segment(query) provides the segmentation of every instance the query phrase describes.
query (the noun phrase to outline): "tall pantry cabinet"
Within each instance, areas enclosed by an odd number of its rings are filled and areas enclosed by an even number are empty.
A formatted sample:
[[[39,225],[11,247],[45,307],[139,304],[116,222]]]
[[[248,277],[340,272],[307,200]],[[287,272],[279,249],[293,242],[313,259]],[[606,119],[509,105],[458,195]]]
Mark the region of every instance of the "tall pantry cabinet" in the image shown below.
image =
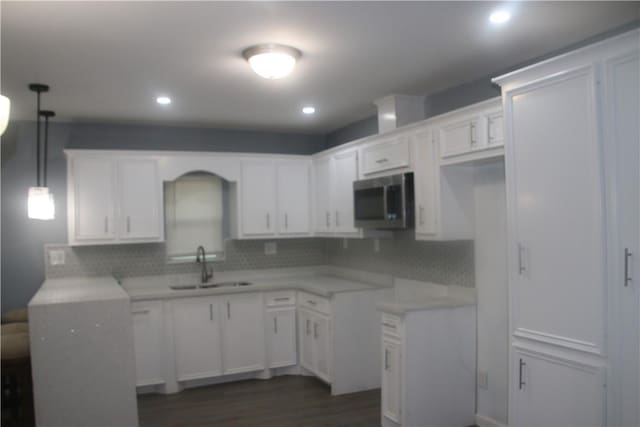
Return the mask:
[[[494,79],[502,88],[506,138],[505,157],[507,189],[510,311],[510,381],[509,426],[636,426],[640,424],[638,412],[638,351],[638,289],[640,278],[638,271],[639,165],[638,105],[640,73],[638,62],[640,32],[636,30]]]

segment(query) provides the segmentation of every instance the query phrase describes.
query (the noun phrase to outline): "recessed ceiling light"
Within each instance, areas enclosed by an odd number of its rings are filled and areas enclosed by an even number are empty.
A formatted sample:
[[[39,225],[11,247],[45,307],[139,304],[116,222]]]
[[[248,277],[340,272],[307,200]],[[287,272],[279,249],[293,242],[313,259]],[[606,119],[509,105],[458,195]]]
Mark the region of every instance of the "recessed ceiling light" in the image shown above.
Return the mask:
[[[305,114],[310,115],[315,113],[315,108],[311,106],[307,106],[302,109],[302,112]]]
[[[172,102],[170,98],[166,96],[160,96],[156,98],[156,102],[161,105],[167,105],[172,103],[170,102]]]
[[[489,18],[490,22],[494,24],[501,24],[505,23],[510,20],[511,16],[511,15],[508,11],[502,10],[499,10],[492,12]]]
[[[295,66],[297,61],[301,56],[301,52],[297,49],[287,46],[271,44],[253,46],[243,51],[243,56],[249,63],[252,69],[259,75],[264,78],[271,79],[280,79],[290,74]]]

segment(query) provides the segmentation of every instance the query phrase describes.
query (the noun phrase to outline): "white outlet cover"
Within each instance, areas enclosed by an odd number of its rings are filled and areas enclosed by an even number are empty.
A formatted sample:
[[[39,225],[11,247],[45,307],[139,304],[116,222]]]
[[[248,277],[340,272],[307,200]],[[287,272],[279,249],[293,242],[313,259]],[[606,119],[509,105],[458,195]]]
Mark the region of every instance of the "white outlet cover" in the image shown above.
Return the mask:
[[[276,255],[277,253],[277,243],[275,242],[266,242],[264,247],[265,255]]]
[[[65,254],[64,250],[50,250],[49,253],[49,261],[50,265],[54,266],[57,265],[64,265],[65,263]]]
[[[487,390],[488,388],[488,373],[489,372],[480,370],[478,373],[478,388],[483,389]]]

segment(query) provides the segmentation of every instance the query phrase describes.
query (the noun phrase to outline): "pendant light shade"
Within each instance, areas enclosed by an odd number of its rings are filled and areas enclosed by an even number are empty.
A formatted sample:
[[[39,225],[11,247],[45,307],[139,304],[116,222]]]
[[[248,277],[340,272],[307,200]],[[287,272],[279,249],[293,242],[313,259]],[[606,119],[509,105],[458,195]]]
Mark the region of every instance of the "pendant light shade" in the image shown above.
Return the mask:
[[[10,101],[8,97],[0,95],[0,135],[2,135],[6,129],[8,123],[10,111]]]
[[[55,204],[53,194],[50,192],[48,187],[30,187],[28,193],[28,216],[30,219],[51,220],[55,218]]]

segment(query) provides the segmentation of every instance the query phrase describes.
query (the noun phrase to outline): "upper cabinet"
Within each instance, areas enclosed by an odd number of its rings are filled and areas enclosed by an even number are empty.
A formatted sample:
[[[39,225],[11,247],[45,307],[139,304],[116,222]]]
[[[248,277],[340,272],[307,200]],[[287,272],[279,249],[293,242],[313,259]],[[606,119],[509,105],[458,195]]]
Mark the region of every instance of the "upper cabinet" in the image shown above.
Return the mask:
[[[97,154],[79,154],[75,153],[68,156],[68,239],[70,245],[88,245],[162,241],[164,237],[161,182],[158,176],[156,160],[148,158],[128,158]]]
[[[267,159],[263,160],[244,160],[241,165],[239,218],[241,227],[237,237],[242,238],[287,237],[305,236],[310,234],[310,197],[311,187],[310,180],[311,168],[309,159],[281,160]]]
[[[361,153],[361,168],[363,177],[369,177],[378,174],[402,173],[408,171],[411,166],[411,160],[409,142],[409,136],[405,134],[396,136],[384,138],[362,148]]]
[[[322,235],[359,236],[359,229],[354,227],[353,182],[358,179],[358,153],[356,147],[339,152],[314,158],[314,178],[315,198],[314,209],[315,217],[314,224],[315,232]]]
[[[487,158],[504,156],[503,119],[501,104],[499,98],[497,98],[470,106],[432,119],[434,130],[434,136],[438,142],[441,161],[442,165],[468,162]]]

